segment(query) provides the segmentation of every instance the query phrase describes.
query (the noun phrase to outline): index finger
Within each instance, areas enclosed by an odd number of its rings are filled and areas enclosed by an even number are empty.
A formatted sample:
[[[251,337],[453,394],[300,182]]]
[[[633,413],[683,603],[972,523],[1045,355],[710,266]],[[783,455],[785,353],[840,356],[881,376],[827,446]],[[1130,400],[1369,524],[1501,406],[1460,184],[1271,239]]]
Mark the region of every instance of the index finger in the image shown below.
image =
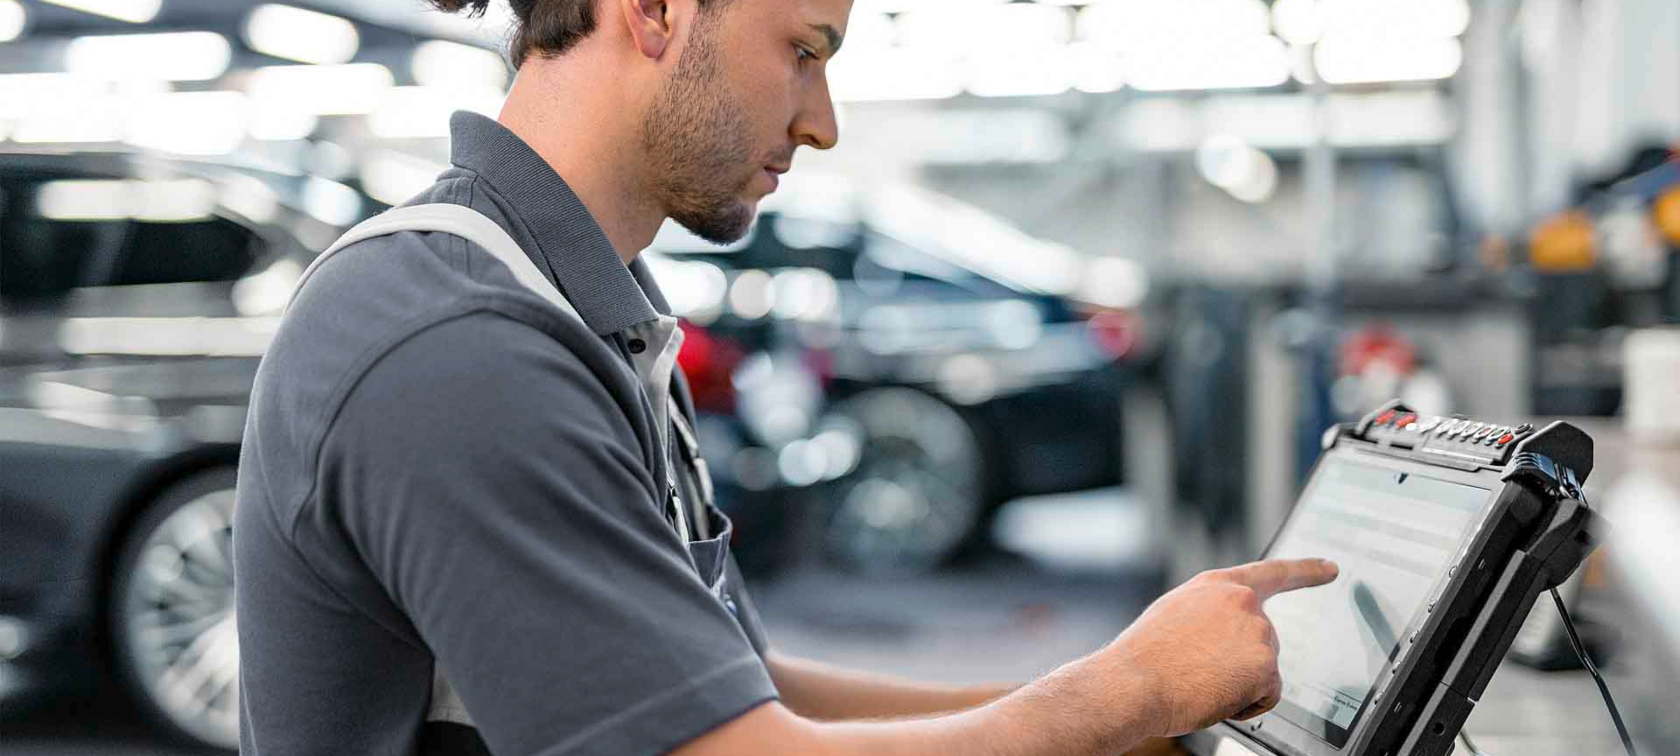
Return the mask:
[[[1327,584],[1337,577],[1339,569],[1335,563],[1324,559],[1294,559],[1261,561],[1233,567],[1223,571],[1223,578],[1251,588],[1262,601],[1280,593]]]

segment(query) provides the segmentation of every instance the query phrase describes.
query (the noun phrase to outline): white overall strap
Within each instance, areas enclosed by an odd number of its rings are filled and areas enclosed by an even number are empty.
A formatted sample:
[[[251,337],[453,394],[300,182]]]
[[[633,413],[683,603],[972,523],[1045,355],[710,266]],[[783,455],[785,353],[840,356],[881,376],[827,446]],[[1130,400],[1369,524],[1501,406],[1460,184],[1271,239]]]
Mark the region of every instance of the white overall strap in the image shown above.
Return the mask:
[[[395,208],[369,219],[354,227],[312,262],[299,279],[293,293],[292,301],[320,265],[344,248],[359,241],[406,231],[441,232],[461,237],[485,249],[504,264],[521,284],[574,317],[581,319],[575,309],[535,265],[515,240],[500,226],[482,214],[466,206],[447,203],[436,203]]]

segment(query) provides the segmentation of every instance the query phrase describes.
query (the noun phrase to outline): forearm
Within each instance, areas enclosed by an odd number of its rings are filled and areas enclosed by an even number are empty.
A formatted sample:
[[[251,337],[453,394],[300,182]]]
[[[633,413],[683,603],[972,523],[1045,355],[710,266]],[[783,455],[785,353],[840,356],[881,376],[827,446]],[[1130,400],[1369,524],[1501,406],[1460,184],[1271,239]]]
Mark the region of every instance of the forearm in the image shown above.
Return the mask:
[[[1003,697],[1020,686],[1010,685],[957,686],[924,684],[887,676],[842,669],[807,660],[771,653],[767,665],[784,705],[800,717],[821,721],[869,720],[922,717],[963,711],[986,705]]]
[[[676,751],[676,756],[741,756],[745,754],[796,754],[800,756],[930,756],[959,753],[977,756],[1115,756],[1166,730],[1155,685],[1135,667],[1115,669],[1099,657],[1087,657],[985,705],[945,716],[883,721],[821,722],[797,715],[780,702],[769,702]]]
[[[1097,662],[1090,659],[1075,662],[1042,679],[980,707],[945,716],[906,721],[811,724],[813,752],[831,756],[920,756],[924,754],[966,753],[981,756],[1112,756],[1130,749],[1156,732],[1148,684],[1143,680],[1090,669]]]

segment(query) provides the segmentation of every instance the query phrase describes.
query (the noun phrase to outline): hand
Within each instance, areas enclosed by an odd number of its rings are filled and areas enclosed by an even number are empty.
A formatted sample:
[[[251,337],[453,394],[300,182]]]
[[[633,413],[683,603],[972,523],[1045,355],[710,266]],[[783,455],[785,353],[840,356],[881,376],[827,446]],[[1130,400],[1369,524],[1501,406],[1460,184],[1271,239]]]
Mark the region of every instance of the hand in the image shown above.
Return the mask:
[[[1150,687],[1142,693],[1152,703],[1150,719],[1155,725],[1152,731],[1164,736],[1176,736],[1207,727],[1225,718],[1252,718],[1272,709],[1281,696],[1277,633],[1260,608],[1265,600],[1278,593],[1330,583],[1338,575],[1337,565],[1324,559],[1259,562],[1200,574],[1157,600],[1099,656],[1121,666],[1110,679],[1142,678]]]

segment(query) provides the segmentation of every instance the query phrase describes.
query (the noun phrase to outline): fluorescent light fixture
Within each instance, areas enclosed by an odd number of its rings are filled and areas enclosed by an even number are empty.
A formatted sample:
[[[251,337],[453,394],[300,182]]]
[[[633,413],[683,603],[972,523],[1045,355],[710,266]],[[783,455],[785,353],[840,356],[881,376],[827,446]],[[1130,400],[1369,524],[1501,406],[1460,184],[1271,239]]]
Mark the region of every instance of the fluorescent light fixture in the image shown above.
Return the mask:
[[[66,49],[65,60],[67,69],[73,74],[115,80],[201,81],[214,79],[227,72],[232,56],[231,46],[226,38],[216,32],[191,32],[89,36],[73,39]]]
[[[1072,50],[1065,43],[1032,47],[1012,47],[1009,54],[989,54],[972,56],[964,67],[968,75],[967,91],[981,97],[1042,96],[1060,94],[1072,88],[1076,77],[1076,65]]]
[[[13,40],[22,35],[27,23],[27,14],[24,7],[15,0],[0,0],[0,43]]]
[[[1001,48],[1035,48],[1067,42],[1072,35],[1072,16],[1066,8],[1028,3],[1009,3],[965,8],[960,12],[922,6],[898,16],[898,44],[906,48],[927,50],[950,49],[964,52],[994,50]]]
[[[951,98],[961,93],[963,84],[956,55],[947,52],[890,48],[856,56],[841,55],[831,63],[828,70],[831,95],[836,102],[935,99]]]
[[[356,63],[339,65],[307,66],[301,65],[261,67],[252,72],[247,84],[247,91],[260,107],[279,107],[291,112],[313,115],[355,115],[369,113],[377,108],[385,91],[392,87],[394,79],[388,67],[373,63]]]
[[[1291,44],[1300,45],[1309,45],[1317,41],[1323,32],[1324,20],[1319,0],[1275,0],[1271,10],[1273,28],[1279,36]]]
[[[222,155],[234,152],[245,139],[251,116],[250,100],[242,93],[229,90],[173,93],[145,99],[132,111],[127,125],[125,141],[147,149],[182,155]]]
[[[23,74],[0,74],[0,119],[23,119],[42,115],[44,111],[58,110],[67,105],[111,96],[112,86],[109,81],[64,73],[27,73]]]
[[[362,187],[370,197],[389,205],[400,205],[432,185],[447,166],[395,151],[384,150],[374,154],[363,163],[360,174]]]
[[[258,101],[253,103],[253,112],[248,135],[253,139],[261,141],[289,141],[306,139],[314,133],[319,124],[319,117],[311,113],[290,110],[282,103],[270,101]]]
[[[127,100],[105,93],[80,92],[89,96],[61,100],[47,99],[22,102],[25,112],[35,106],[35,112],[22,113],[10,139],[20,143],[48,143],[57,144],[118,142],[123,135],[124,119],[129,106]],[[5,99],[0,97],[0,111],[5,109]],[[40,103],[52,103],[46,107]]]
[[[475,46],[440,40],[430,40],[417,46],[411,58],[411,68],[415,79],[421,86],[488,87],[504,90],[508,84],[508,67],[499,54]]]
[[[495,118],[507,96],[502,89],[494,87],[446,87],[418,86],[392,88],[385,92],[378,107],[368,117],[368,129],[376,136],[386,139],[421,138],[441,138],[449,136],[449,120],[456,110],[468,110]]]
[[[853,9],[854,13],[864,12],[871,13],[899,13],[911,11],[934,10],[950,13],[958,13],[967,11],[982,5],[1008,2],[1008,0],[856,0]]]
[[[49,3],[63,7],[132,23],[145,23],[153,20],[161,10],[162,0],[43,0]]]
[[[854,11],[848,24],[843,49],[848,51],[865,50],[874,50],[892,46],[897,41],[897,26],[889,17],[882,13],[873,13]]]
[[[1459,36],[1465,32],[1471,19],[1471,11],[1468,0],[1409,0],[1402,2],[1387,0],[1316,0],[1317,14],[1325,36],[1356,36],[1361,38],[1378,39],[1441,38]]]
[[[1165,47],[1128,56],[1127,82],[1134,88],[1145,91],[1202,90],[1275,87],[1290,80],[1291,71],[1288,51],[1282,40],[1266,35],[1238,39],[1217,48],[1195,46]]]
[[[235,283],[232,294],[236,310],[243,316],[249,317],[266,316],[278,316],[283,312],[304,270],[298,262],[290,258],[282,258],[273,262],[261,272],[244,277]]]
[[[346,63],[355,57],[360,41],[356,26],[345,18],[287,5],[265,4],[256,7],[248,15],[243,28],[243,36],[252,49],[268,55],[306,63],[323,65]]]
[[[1082,92],[1093,93],[1108,93],[1118,91],[1126,85],[1126,69],[1124,56],[1116,51],[1091,42],[1076,42],[1069,46],[1075,67],[1075,87]]]
[[[1317,73],[1327,82],[1334,84],[1440,80],[1449,78],[1456,74],[1463,62],[1462,44],[1455,38],[1414,39],[1396,38],[1371,38],[1360,36],[1344,36],[1331,33],[1319,42],[1314,53]]]
[[[214,184],[200,179],[150,180],[65,180],[44,182],[37,192],[37,210],[43,218],[67,221],[100,221],[134,219],[162,222],[190,221],[211,217],[218,201]]]
[[[222,206],[257,224],[268,224],[278,217],[280,206],[278,197],[274,190],[261,180],[250,175],[236,175],[223,184],[220,202]]]
[[[1156,52],[1187,48],[1202,51],[1211,51],[1268,35],[1270,30],[1269,10],[1262,0],[1147,0],[1092,5],[1080,11],[1076,27],[1079,38],[1131,52]]]

